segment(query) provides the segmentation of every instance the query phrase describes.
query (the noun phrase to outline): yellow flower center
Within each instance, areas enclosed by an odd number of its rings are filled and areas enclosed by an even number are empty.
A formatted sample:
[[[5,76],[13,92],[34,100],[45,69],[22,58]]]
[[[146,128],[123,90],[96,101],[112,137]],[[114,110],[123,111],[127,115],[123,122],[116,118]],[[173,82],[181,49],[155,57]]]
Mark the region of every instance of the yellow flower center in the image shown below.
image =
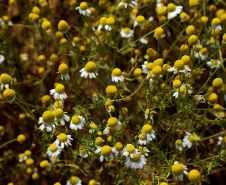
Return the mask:
[[[153,132],[152,131],[152,126],[148,124],[146,124],[142,127],[142,131],[146,134]]]
[[[98,98],[98,94],[96,93],[91,96],[94,98]]]
[[[78,178],[74,176],[72,176],[72,178],[71,176],[69,180],[71,184],[77,184],[78,180]]]
[[[92,123],[93,124],[90,124],[91,129],[92,128],[96,128],[97,127],[96,124]]]
[[[139,134],[139,139],[144,141],[145,139],[146,141],[146,137],[145,137],[141,134]]]
[[[181,87],[177,89],[177,92],[181,94],[185,94],[186,92],[184,88],[182,87]]]
[[[176,80],[173,82],[173,86],[176,88],[179,88],[181,85],[181,81],[180,80]]]
[[[146,152],[146,148],[144,147],[139,147],[139,151],[143,154],[147,153]]]
[[[94,62],[90,61],[85,65],[85,71],[88,73],[94,73],[96,70],[96,64]]]
[[[194,45],[198,43],[198,37],[195,35],[191,35],[188,40],[188,42],[190,45]]]
[[[217,59],[213,59],[212,64],[213,65],[217,65],[218,60]]]
[[[206,55],[208,51],[207,48],[206,49],[205,47],[201,49],[200,52],[202,55]]]
[[[68,66],[65,64],[60,64],[59,68],[58,69],[58,70],[61,74],[66,75],[68,72]]]
[[[214,18],[212,21],[212,25],[215,26],[219,26],[221,21],[219,18]]]
[[[26,165],[29,166],[33,165],[34,164],[34,160],[32,159],[27,159],[26,161]]]
[[[178,140],[175,142],[176,146],[182,146],[182,141],[180,140]]]
[[[199,137],[197,135],[193,134],[191,134],[188,139],[189,139],[190,142],[193,143],[197,142],[199,139]]]
[[[9,75],[5,73],[3,73],[2,75],[1,73],[0,79],[1,77],[1,82],[3,85],[10,84],[12,81],[12,77]]]
[[[158,27],[155,29],[154,36],[159,37],[163,36],[164,34],[164,30],[160,27]]]
[[[222,88],[223,84],[223,80],[220,78],[215,78],[212,84],[213,86],[214,87],[218,89]]]
[[[115,147],[117,151],[122,151],[123,149],[123,145],[119,142],[118,141],[115,145]]]
[[[195,27],[193,25],[189,25],[186,29],[186,34],[189,35],[195,34]]]
[[[161,58],[156,59],[153,63],[154,65],[155,66],[163,66],[163,59]]]
[[[160,66],[156,66],[152,69],[152,73],[157,76],[159,76],[162,72],[162,67]]]
[[[135,147],[133,145],[129,145],[126,147],[126,151],[130,153],[134,153],[135,151]]]
[[[108,19],[107,17],[106,24],[109,25],[113,25],[115,23],[115,19],[113,17],[109,17]]]
[[[55,117],[58,119],[62,119],[64,117],[64,113],[62,109],[61,108],[57,108],[54,113]]]
[[[88,185],[97,185],[97,184],[95,180],[90,180]]]
[[[62,108],[62,102],[60,101],[55,101],[54,104],[55,108]]]
[[[188,175],[189,180],[192,182],[198,182],[200,180],[200,176],[201,176],[199,171],[195,169],[194,169],[190,171]]]
[[[81,121],[82,120],[78,117],[80,116],[74,115],[76,116],[73,116],[71,120],[73,124],[78,125]]]
[[[61,20],[58,24],[58,30],[63,33],[66,33],[69,29],[70,28],[68,24],[65,20]]]
[[[222,144],[226,146],[226,136],[224,136],[222,140]]]
[[[106,17],[102,17],[100,20],[100,23],[99,24],[103,26],[103,25],[107,24],[106,23],[107,18]]]
[[[218,98],[217,94],[213,93],[211,93],[208,97],[208,101],[212,104],[213,104],[217,103],[218,99]]]
[[[149,71],[151,71],[153,69],[154,65],[152,62],[150,62],[146,65],[146,69]]]
[[[140,24],[144,23],[145,19],[144,16],[138,16],[136,17],[136,21],[139,25]]]
[[[51,26],[51,23],[48,21],[44,21],[41,26],[43,26],[41,27],[45,30],[49,30]]]
[[[181,164],[177,163],[178,164],[174,164],[172,167],[172,172],[177,176],[179,176],[183,174],[184,170],[183,166]]]
[[[106,89],[106,93],[111,96],[114,96],[116,94],[117,90],[117,88],[113,85],[109,85]]]
[[[178,70],[183,70],[184,68],[184,62],[181,60],[177,60],[174,64],[174,68]]]
[[[113,76],[120,77],[122,73],[120,69],[119,68],[115,68],[114,70],[113,68],[112,74]]]
[[[131,158],[129,159],[133,162],[139,162],[140,160],[140,154],[133,154],[133,158]]]
[[[112,118],[109,118],[107,122],[109,127],[112,128],[116,127],[118,123],[118,120],[114,117],[110,117]]]
[[[24,155],[29,156],[31,156],[31,151],[30,150],[26,150],[24,153]]]
[[[55,144],[51,144],[49,148],[51,152],[56,152],[58,148],[58,146],[57,148]]]
[[[65,88],[64,85],[60,84],[59,84],[55,87],[55,91],[59,94],[61,94],[65,92]]]
[[[79,153],[84,154],[86,153],[86,149],[82,146],[80,146],[79,151]]]
[[[53,122],[55,118],[54,115],[51,111],[45,111],[42,116],[43,120],[43,122],[48,123],[52,123]]]
[[[109,157],[111,155],[112,151],[110,146],[108,145],[106,145],[102,147],[101,150],[101,155],[103,155],[105,157]]]
[[[95,144],[99,146],[102,145],[103,141],[104,140],[100,137],[97,137],[95,140]]]
[[[88,4],[85,2],[81,2],[80,4],[80,8],[81,10],[85,10],[88,9]]]
[[[21,159],[24,158],[25,155],[22,153],[23,154],[19,154],[19,158]]]
[[[169,12],[174,12],[176,10],[176,6],[172,3],[169,3],[167,6],[168,13]]]
[[[16,95],[14,90],[10,89],[5,89],[3,93],[4,98],[9,101],[13,100],[13,99]]]
[[[66,142],[68,138],[66,134],[62,133],[58,136],[58,141],[61,142]]]
[[[124,28],[124,30],[123,30],[125,34],[129,34],[130,32],[130,28]]]
[[[123,3],[131,3],[132,0],[122,0]]]

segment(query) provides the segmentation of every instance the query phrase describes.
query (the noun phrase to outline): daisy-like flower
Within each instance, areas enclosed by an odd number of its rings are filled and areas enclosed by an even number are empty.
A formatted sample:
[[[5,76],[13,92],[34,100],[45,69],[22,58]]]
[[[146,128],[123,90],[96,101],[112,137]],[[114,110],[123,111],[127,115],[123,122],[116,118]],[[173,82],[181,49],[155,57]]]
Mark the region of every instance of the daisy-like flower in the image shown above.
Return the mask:
[[[104,146],[96,150],[95,153],[99,153],[100,151],[101,155],[100,158],[100,162],[103,162],[104,160],[104,159],[108,162],[109,157],[112,161],[114,158],[112,154],[112,148],[108,145],[104,145]]]
[[[85,65],[85,68],[83,68],[80,70],[81,74],[81,77],[85,77],[86,79],[88,77],[92,79],[93,78],[97,78],[95,77],[99,74],[96,73],[96,64],[94,62],[90,61]]]
[[[206,47],[204,47],[199,51],[199,55],[201,59],[202,60],[206,60],[208,57],[208,51]]]
[[[59,156],[62,150],[60,146],[56,146],[56,144],[52,144],[48,147],[47,152],[48,155],[50,156],[48,157]]]
[[[96,182],[97,181],[93,179],[89,181],[88,185],[100,185],[102,183]]]
[[[103,144],[104,140],[102,137],[98,137],[96,138],[94,143],[97,149],[101,148]]]
[[[9,75],[5,73],[2,73],[0,77],[1,89],[4,89],[4,87],[7,89],[9,89],[9,85],[12,84],[12,77]]]
[[[27,61],[28,59],[28,54],[27,53],[24,53],[20,54],[20,59],[23,61]]]
[[[110,128],[115,128],[116,130],[120,130],[121,126],[121,122],[116,118],[114,117],[112,117],[108,119],[107,123]]]
[[[142,73],[149,74],[150,73],[154,66],[155,65],[151,62],[145,61],[143,65],[142,66]]]
[[[221,61],[218,59],[210,59],[210,61],[207,61],[207,66],[208,66],[212,69],[217,68],[221,66]]]
[[[138,139],[139,137],[138,144],[141,145],[146,145],[148,143],[147,139],[148,138],[142,135],[144,134],[139,134]]]
[[[62,100],[63,100],[67,98],[67,96],[65,92],[65,88],[64,85],[60,84],[59,84],[57,85],[56,85],[55,89],[50,90],[50,95],[54,95],[54,98],[55,100],[58,99],[59,96],[61,101]]]
[[[148,124],[145,124],[142,128],[141,132],[143,136],[147,138],[147,141],[152,141],[152,139],[155,139],[155,133],[152,129],[152,126]]]
[[[192,70],[187,66],[187,64],[186,66],[182,60],[178,60],[174,63],[174,67],[168,69],[167,71],[170,72],[174,72],[174,74],[177,74],[179,72],[187,73],[187,72]]]
[[[133,8],[135,7],[133,6],[137,6],[137,3],[135,1],[129,0],[121,0],[118,6],[120,6],[118,7],[124,6],[126,9],[128,5],[129,6]]]
[[[145,166],[146,162],[146,158],[144,157],[145,156],[139,153],[140,154],[134,154],[136,153],[132,154],[132,157],[128,157],[126,160],[125,165],[126,163],[127,168],[138,169],[142,169],[143,167],[144,164]]]
[[[222,136],[224,137],[220,136],[218,139],[218,145],[223,145],[226,149],[226,136]]]
[[[71,176],[73,177],[69,177],[71,178],[67,181],[66,185],[82,185],[82,181],[80,180],[81,179],[75,176]]]
[[[221,110],[225,107],[220,106],[222,105],[216,104],[215,104],[213,108],[214,110],[213,109],[213,113],[218,119],[222,119],[225,115],[225,112]]]
[[[140,37],[140,42],[143,44],[148,44],[148,37],[142,37],[141,39]]]
[[[59,101],[61,100],[56,100],[53,105],[54,111],[58,108],[64,109],[63,108],[64,106],[63,105],[64,101],[63,100]],[[59,98],[58,97],[58,99],[59,99]]]
[[[178,97],[180,93],[180,96],[184,98],[186,94],[186,92],[185,88],[181,86],[181,88],[180,86],[177,90],[176,88],[176,92],[174,92],[173,96],[174,98],[178,98]]]
[[[70,80],[70,78],[68,70],[68,66],[67,65],[63,63],[62,65],[61,63],[58,69],[58,70],[61,75],[61,79],[64,80],[62,79],[69,80]]]
[[[76,11],[77,9],[81,15],[82,14],[84,16],[90,16],[91,12],[88,7],[88,4],[85,2],[81,2],[79,7],[76,7]]]
[[[128,156],[132,158],[133,156],[133,154],[139,154],[139,150],[134,147],[135,146],[131,144],[127,144],[123,149],[122,154],[124,156],[128,157]]]
[[[78,115],[74,115],[71,119],[70,126],[71,129],[75,130],[82,129],[84,127],[85,123],[85,118],[81,116]]]
[[[27,160],[27,155],[26,157],[24,153],[20,153],[22,154],[19,154],[19,162],[22,162]]]
[[[154,36],[157,40],[161,39],[165,37],[165,34],[163,28],[159,27],[158,27],[155,29]]]
[[[5,15],[1,18],[0,19],[0,23],[3,27],[5,25],[12,26],[13,24],[9,17],[6,15]]]
[[[113,69],[112,73],[111,77],[112,75],[112,82],[119,82],[119,81],[123,82],[124,80],[124,76],[122,74],[121,70],[118,68],[114,68],[116,69]]]
[[[98,31],[100,31],[106,24],[106,22],[107,18],[105,17],[101,17],[103,18],[100,18],[99,24],[97,30]]]
[[[89,133],[94,133],[96,131],[97,127],[97,125],[93,122],[91,122],[90,126]]]
[[[10,104],[15,100],[16,96],[16,94],[14,90],[10,89],[5,89],[3,92],[3,96]]]
[[[183,144],[182,140],[176,140],[175,145],[175,147],[181,151],[182,151],[183,147],[183,145],[181,144]]]
[[[92,94],[93,101],[98,101],[98,95],[99,94],[96,93]]]
[[[42,114],[42,117],[39,117],[39,122],[37,123],[42,125],[38,128],[41,130],[44,130],[46,127],[47,132],[51,132],[55,127],[57,123],[55,123],[55,118],[54,113],[48,110],[46,111]]]
[[[88,157],[90,153],[84,146],[80,146],[79,149],[79,155],[83,158],[87,158]]]
[[[71,140],[72,140],[74,139],[70,136],[72,135],[67,135],[63,133],[62,132],[59,136],[58,134],[56,141],[53,143],[57,146],[61,146],[59,147],[64,148],[65,144],[66,146],[71,145]]]
[[[115,19],[112,17],[108,17],[110,18],[107,18],[105,26],[104,25],[105,30],[110,31],[112,30],[111,26],[115,23]]]
[[[223,30],[222,29],[221,24],[220,26],[221,20],[218,18],[214,18],[211,23],[214,29],[215,27],[217,31]]]
[[[134,33],[134,31],[133,30],[129,30],[131,29],[127,27],[123,29],[121,29],[120,34],[122,38],[132,38]]]
[[[190,149],[191,148],[193,144],[197,144],[198,146],[198,142],[200,139],[200,137],[195,134],[197,133],[193,132],[193,134],[192,134],[188,132],[186,132],[186,134],[183,140],[183,147],[188,147]]]
[[[60,108],[57,108],[54,112],[54,114],[57,121],[58,119],[63,127],[65,125],[65,121],[69,122],[70,121],[70,117],[65,114],[67,112],[62,112],[64,111]]]
[[[176,6],[172,3],[169,3],[167,6],[168,15],[167,16],[168,19],[171,19],[175,17],[179,14],[180,14],[183,8],[182,6]]]
[[[183,173],[186,175],[188,175],[187,169],[188,170],[187,166],[182,164],[177,161],[175,161],[173,167],[172,165],[172,170],[173,176],[181,181],[183,181]]]
[[[153,113],[157,113],[154,111],[153,112],[151,108],[147,108],[145,111],[145,119],[153,119]]]
[[[117,142],[113,148],[112,147],[112,152],[116,154],[114,155],[119,155],[119,154],[123,155],[123,144],[122,146],[121,142]]]
[[[146,26],[145,25],[145,20],[144,16],[137,16],[135,22],[134,23],[134,27],[138,26],[138,25],[142,27]]]
[[[5,57],[4,56],[0,54],[0,64],[4,62],[5,61]]]
[[[140,146],[139,149],[140,153],[145,156],[148,156],[149,151],[150,152],[146,147]]]

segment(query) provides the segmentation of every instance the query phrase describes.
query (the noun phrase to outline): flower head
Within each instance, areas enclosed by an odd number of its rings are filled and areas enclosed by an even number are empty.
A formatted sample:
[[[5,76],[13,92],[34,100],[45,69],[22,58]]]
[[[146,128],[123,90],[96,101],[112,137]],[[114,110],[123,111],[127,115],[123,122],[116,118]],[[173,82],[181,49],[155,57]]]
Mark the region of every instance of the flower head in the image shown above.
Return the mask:
[[[108,145],[104,145],[104,146],[96,150],[95,153],[99,153],[100,151],[101,155],[100,158],[100,162],[103,162],[104,159],[108,162],[109,157],[112,161],[114,158],[112,154],[112,148]]]
[[[58,134],[56,141],[53,143],[57,146],[61,146],[59,147],[64,148],[65,144],[66,146],[71,145],[71,140],[72,140],[74,139],[70,136],[72,135],[67,135],[63,133],[62,132],[59,136]]]
[[[84,16],[90,16],[91,12],[89,8],[88,9],[88,4],[85,2],[81,2],[79,7],[76,7],[76,11],[77,9],[81,15],[82,14]]]
[[[54,127],[55,129],[55,125],[58,123],[55,123],[55,118],[54,113],[48,110],[46,111],[42,114],[42,117],[39,117],[39,121],[38,123],[42,125],[38,128],[41,130],[44,130],[45,127],[48,133],[49,132],[53,130]]]
[[[82,129],[84,127],[85,123],[85,118],[81,116],[78,115],[74,115],[71,119],[70,126],[71,129],[75,130]]]
[[[85,68],[83,68],[80,70],[81,74],[81,77],[85,77],[86,79],[88,77],[92,79],[93,78],[97,78],[95,77],[99,74],[96,73],[96,65],[93,61],[89,61],[85,66]]]
[[[182,164],[177,161],[175,161],[173,166],[172,167],[172,172],[174,176],[175,177],[179,179],[181,181],[183,181],[183,173],[187,175],[188,175],[188,172],[185,170],[189,170],[186,168],[188,167]]]
[[[197,144],[198,146],[198,142],[200,139],[200,137],[195,134],[197,133],[190,134],[192,133],[186,132],[186,134],[183,140],[183,147],[188,147],[190,149],[191,148],[193,144]]]
[[[53,95],[54,95],[54,99],[58,99],[59,96],[61,101],[62,100],[63,100],[67,98],[67,96],[65,92],[65,88],[64,85],[60,84],[59,84],[57,85],[56,85],[55,89],[50,90],[50,94]]]

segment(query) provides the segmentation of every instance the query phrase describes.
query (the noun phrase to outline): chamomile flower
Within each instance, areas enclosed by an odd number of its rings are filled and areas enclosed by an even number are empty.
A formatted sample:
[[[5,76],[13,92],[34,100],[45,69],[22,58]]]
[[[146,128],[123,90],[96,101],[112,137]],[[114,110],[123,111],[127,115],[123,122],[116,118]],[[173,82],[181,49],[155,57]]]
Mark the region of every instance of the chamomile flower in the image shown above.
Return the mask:
[[[145,124],[142,128],[141,132],[144,137],[147,137],[147,141],[152,141],[152,139],[155,139],[155,133],[152,129],[152,126],[148,124]]]
[[[196,183],[200,181],[201,177],[201,175],[199,171],[195,169],[194,169],[190,171],[188,175],[188,177],[190,181],[191,182]]]
[[[147,148],[147,147],[140,146],[139,149],[140,153],[145,156],[148,156],[149,151],[150,152]]]
[[[100,162],[103,162],[104,160],[105,159],[108,163],[109,157],[112,161],[114,158],[112,154],[112,148],[108,145],[104,145],[104,146],[96,150],[95,153],[101,153],[100,160]]]
[[[0,64],[4,62],[5,61],[5,57],[4,56],[0,54]]]
[[[128,156],[132,158],[133,156],[133,154],[139,154],[139,150],[134,147],[135,146],[131,144],[127,144],[123,149],[122,154],[124,156],[128,157]]]
[[[23,61],[27,61],[28,59],[28,54],[26,53],[21,53],[20,55],[20,59]]]
[[[129,156],[126,160],[125,163],[127,167],[128,168],[137,169],[141,169],[144,167],[142,166],[146,164],[146,160],[148,160],[144,157],[145,156],[139,153],[137,154],[133,153],[135,154],[130,154],[133,156]]]
[[[187,65],[186,66],[182,60],[178,60],[174,63],[174,67],[168,69],[167,71],[170,72],[174,72],[174,74],[176,74],[180,72],[187,73],[188,71],[192,71],[191,70]]]
[[[213,109],[213,114],[219,119],[223,119],[221,118],[225,117],[225,113],[222,109],[224,108],[220,105],[219,104],[215,104],[213,108],[214,110]]]
[[[139,134],[138,137],[139,138],[138,143],[140,145],[146,145],[148,143],[147,138],[146,136],[143,136],[143,134]]]
[[[144,16],[137,16],[135,22],[134,23],[134,27],[138,26],[138,25],[142,27],[146,26],[145,25],[145,20]]]
[[[171,19],[175,17],[179,14],[180,14],[183,8],[182,6],[176,6],[172,3],[169,3],[167,6],[168,15],[167,16],[168,19]]]
[[[146,74],[149,74],[150,73],[154,66],[155,65],[151,62],[145,61],[143,65],[142,66],[142,72]]]
[[[183,174],[188,175],[187,169],[188,170],[187,166],[182,164],[177,161],[175,161],[173,167],[172,165],[172,170],[173,176],[181,181],[183,181]]]
[[[9,89],[9,85],[12,84],[12,77],[6,73],[2,73],[0,77],[1,89],[5,89],[3,88]]]
[[[88,77],[92,79],[93,78],[97,78],[95,77],[99,74],[96,73],[96,65],[93,61],[89,61],[85,66],[85,68],[83,68],[80,70],[81,74],[81,77],[85,77],[86,79]]]
[[[37,123],[42,125],[38,128],[41,130],[44,130],[46,127],[47,132],[51,132],[55,127],[57,123],[55,123],[55,118],[54,113],[48,110],[46,111],[42,114],[42,117],[39,117],[39,122]]]
[[[176,140],[175,145],[175,147],[181,151],[182,151],[183,147],[183,145],[181,144],[183,144],[182,140]]]
[[[60,100],[56,100],[53,105],[54,111],[58,108],[64,109],[62,108],[64,107],[63,104],[64,103],[61,99],[61,102]]]
[[[56,145],[57,144],[52,144],[48,147],[47,152],[48,156],[51,157],[55,156],[59,156],[62,150],[62,148],[61,147]]]
[[[66,185],[82,185],[82,181],[80,180],[81,179],[75,176],[73,176],[71,177],[70,178],[66,183]]]
[[[193,92],[193,88],[190,84],[186,83],[183,83],[182,86],[185,90],[187,92],[189,93],[187,94],[192,94]]]
[[[96,182],[97,181],[93,179],[89,181],[88,185],[100,185],[102,183]]]
[[[127,27],[123,29],[121,29],[120,34],[122,38],[132,38],[134,33],[134,31],[133,30],[129,30],[131,29]]]
[[[93,101],[98,101],[99,97],[98,99],[98,95],[99,94],[95,93],[91,95],[93,96],[92,97]]]
[[[129,0],[121,0],[118,6],[120,6],[118,7],[124,6],[124,8],[128,8],[126,7],[129,6],[133,8],[135,7],[133,6],[137,6],[137,3],[135,1]]]
[[[198,142],[200,139],[200,137],[195,134],[197,133],[193,132],[193,134],[192,134],[188,132],[186,132],[186,134],[183,140],[183,147],[188,147],[190,149],[191,148],[193,144],[197,144],[198,146]]]
[[[214,28],[216,28],[217,31],[222,30],[221,24],[220,26],[221,20],[218,18],[214,18],[211,23]]]
[[[153,113],[157,113],[150,108],[147,108],[145,111],[145,119],[153,119]]]
[[[85,2],[81,2],[79,7],[76,7],[76,11],[77,9],[81,15],[82,14],[84,16],[90,16],[91,12],[88,7],[88,4]]]
[[[19,154],[19,162],[22,162],[27,160],[27,155],[26,157],[24,153],[20,153],[22,154]]]
[[[221,66],[221,61],[218,59],[210,59],[210,61],[207,61],[207,67],[208,65],[211,69],[218,68]]]
[[[115,23],[115,19],[113,17],[109,17],[108,19],[107,17],[106,23],[104,28],[106,29],[104,30],[111,31],[112,29],[112,27],[111,26]]]
[[[58,70],[61,75],[61,79],[64,80],[62,79],[69,80],[70,80],[70,78],[68,70],[68,66],[67,65],[63,63],[62,65],[61,63],[58,69]]]
[[[200,59],[202,60],[206,60],[208,57],[208,52],[207,48],[203,47],[199,52]]]
[[[112,75],[112,82],[119,82],[119,81],[123,82],[124,80],[124,76],[122,74],[121,70],[118,68],[114,68],[116,69],[113,69],[112,73],[111,77]]]
[[[121,142],[117,142],[113,148],[112,147],[112,152],[116,154],[114,155],[119,155],[119,154],[123,155],[123,146]]]
[[[154,36],[157,40],[164,38],[162,37],[166,37],[165,36],[163,28],[159,27],[158,27],[155,29]]]
[[[56,120],[60,120],[59,121],[63,127],[65,125],[65,121],[69,122],[70,121],[70,117],[65,114],[67,112],[62,112],[64,111],[60,108],[57,108],[54,112],[54,113]]]
[[[85,118],[81,116],[78,115],[74,115],[71,119],[70,126],[71,129],[75,130],[82,129],[84,127],[85,123]]]
[[[98,31],[100,31],[106,24],[106,22],[107,18],[105,17],[101,17],[99,23],[97,30]]]
[[[224,137],[220,136],[218,139],[218,145],[222,145],[225,149],[226,147],[226,136],[222,136]]]
[[[84,146],[80,146],[79,149],[79,155],[83,158],[87,158],[90,154],[90,153]]]
[[[109,118],[107,122],[109,127],[111,128],[115,128],[116,130],[120,130],[121,126],[121,122],[116,118],[114,117],[110,117],[112,118]]]
[[[55,89],[50,90],[50,95],[54,95],[54,98],[55,100],[58,99],[59,96],[61,101],[62,100],[63,100],[67,98],[67,96],[65,92],[65,88],[64,85],[60,84],[58,84],[55,88]]]
[[[94,143],[97,149],[101,148],[102,144],[103,146],[104,139],[102,137],[98,137],[96,138]]]
[[[90,126],[89,133],[94,133],[97,129],[97,125],[93,122],[91,122]]]
[[[64,148],[65,144],[66,146],[71,145],[71,140],[72,140],[74,139],[70,136],[72,135],[67,135],[63,133],[62,132],[59,136],[58,134],[56,141],[53,143],[57,146],[61,146],[59,147]]]

